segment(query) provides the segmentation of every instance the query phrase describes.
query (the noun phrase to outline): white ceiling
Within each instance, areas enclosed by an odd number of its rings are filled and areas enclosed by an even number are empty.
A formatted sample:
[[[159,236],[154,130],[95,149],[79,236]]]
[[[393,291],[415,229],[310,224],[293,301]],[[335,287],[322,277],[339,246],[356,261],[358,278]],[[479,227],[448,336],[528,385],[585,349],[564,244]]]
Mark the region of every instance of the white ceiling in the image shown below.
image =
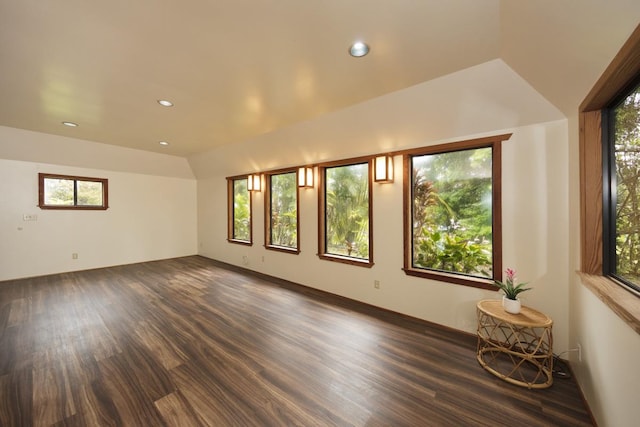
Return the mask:
[[[182,156],[203,152],[220,145],[242,141],[465,68],[500,57],[567,115],[571,113],[640,20],[640,0],[367,0],[127,0],[95,1],[79,0],[0,0],[0,125]],[[371,54],[355,60],[347,54],[348,45],[359,38],[370,44]],[[176,105],[168,109],[157,104],[158,99],[170,99]],[[66,128],[61,121],[78,122],[79,128]],[[160,139],[170,141],[168,148],[159,146]]]

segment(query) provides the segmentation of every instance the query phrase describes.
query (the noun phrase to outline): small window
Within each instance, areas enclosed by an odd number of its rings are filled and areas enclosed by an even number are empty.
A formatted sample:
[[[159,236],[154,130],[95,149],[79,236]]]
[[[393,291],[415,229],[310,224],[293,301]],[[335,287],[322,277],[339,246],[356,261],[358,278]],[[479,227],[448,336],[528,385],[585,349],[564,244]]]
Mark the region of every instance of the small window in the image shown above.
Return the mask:
[[[485,144],[456,143],[429,149],[405,156],[405,174],[410,174],[405,180],[405,201],[407,216],[405,220],[405,272],[411,275],[479,287],[488,287],[493,278],[499,278],[501,270],[500,205],[499,196],[500,192],[499,163],[495,161],[499,144]]]
[[[604,222],[603,266],[606,274],[614,277],[635,291],[640,291],[640,85],[636,85],[632,90],[626,92],[622,99],[613,105],[603,117],[607,117],[608,131],[604,133],[603,149],[605,186],[603,206],[604,210],[603,214]]]
[[[319,257],[325,259],[369,267],[373,265],[372,221],[370,161],[361,163],[319,167],[321,180],[319,195],[320,223],[319,232]]]
[[[279,250],[288,252],[299,253],[299,241],[298,196],[297,171],[290,171],[288,172],[267,174],[267,179],[265,201],[265,232],[266,236],[265,240],[267,249]]]
[[[42,209],[68,209],[91,210],[106,210],[108,207],[108,179],[49,174],[39,173],[39,207]]]
[[[228,178],[228,241],[235,243],[252,245],[252,225],[251,212],[252,206],[250,193],[248,190],[248,185],[247,176],[237,178]]]

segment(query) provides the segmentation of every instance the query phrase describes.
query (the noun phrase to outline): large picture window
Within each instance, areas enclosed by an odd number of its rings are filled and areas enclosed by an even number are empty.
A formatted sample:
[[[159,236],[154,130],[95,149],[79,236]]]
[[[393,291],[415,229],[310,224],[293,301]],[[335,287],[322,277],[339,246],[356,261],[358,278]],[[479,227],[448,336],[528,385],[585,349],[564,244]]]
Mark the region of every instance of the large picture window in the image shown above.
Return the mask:
[[[265,240],[267,249],[271,249],[297,253],[299,252],[299,239],[298,200],[297,171],[289,171],[280,173],[272,173],[267,175],[267,180],[265,202],[265,224],[266,236]]]
[[[611,224],[611,205],[607,205],[604,195],[611,189],[609,178],[611,170],[606,166],[612,164],[602,155],[608,155],[604,135],[611,135],[606,130],[607,108],[619,104],[621,95],[628,96],[631,88],[636,88],[640,77],[640,27],[637,27],[580,105],[580,134],[580,196],[581,218],[580,230],[581,242],[581,282],[592,291],[623,320],[636,331],[640,332],[640,299],[628,292],[635,289],[611,273],[611,261],[606,259],[612,248],[610,232]]]
[[[60,175],[39,173],[39,202],[38,206],[42,209],[67,209],[90,210],[104,210],[108,209],[108,179]]]
[[[604,137],[603,147],[605,187],[603,192],[604,198],[604,255],[603,259],[605,273],[614,277],[636,291],[640,291],[640,85],[636,85],[607,110]]]
[[[252,223],[251,214],[252,206],[250,193],[248,190],[248,183],[246,175],[246,177],[228,178],[228,239],[230,242],[244,244],[252,244]]]
[[[479,140],[429,148],[405,155],[405,201],[407,216],[405,220],[405,270],[407,274],[474,286],[487,287],[492,280],[500,277],[501,268],[500,197],[500,141]]]
[[[361,163],[341,164],[320,167],[319,216],[320,220],[319,231],[319,257],[326,259],[369,267],[373,265],[371,191],[370,160]]]

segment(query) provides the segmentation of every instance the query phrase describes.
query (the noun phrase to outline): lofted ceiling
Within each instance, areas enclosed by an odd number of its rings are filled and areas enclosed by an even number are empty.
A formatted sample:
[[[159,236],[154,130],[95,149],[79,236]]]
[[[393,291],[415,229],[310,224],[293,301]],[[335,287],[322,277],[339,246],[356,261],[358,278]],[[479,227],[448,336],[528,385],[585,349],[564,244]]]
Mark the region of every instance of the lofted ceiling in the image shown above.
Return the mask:
[[[0,0],[0,125],[187,157],[226,144],[235,143],[500,57],[567,115],[571,114],[640,19],[640,3],[636,0],[275,0],[136,0],[86,1]],[[365,40],[371,47],[370,54],[360,59],[349,56],[348,47],[355,40]],[[174,107],[160,107],[158,99],[172,100]],[[63,120],[79,123],[77,128],[64,127]],[[171,144],[163,148],[158,141],[167,141]]]

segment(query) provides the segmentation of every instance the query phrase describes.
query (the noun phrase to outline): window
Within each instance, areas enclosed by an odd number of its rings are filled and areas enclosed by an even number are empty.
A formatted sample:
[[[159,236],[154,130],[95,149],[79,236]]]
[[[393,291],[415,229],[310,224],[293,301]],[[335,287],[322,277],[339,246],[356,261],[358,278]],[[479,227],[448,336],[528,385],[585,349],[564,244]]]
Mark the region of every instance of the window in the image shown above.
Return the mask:
[[[267,174],[267,181],[265,199],[265,240],[267,249],[281,250],[288,252],[299,253],[299,240],[298,197],[297,174],[296,170],[287,172]]]
[[[251,197],[248,187],[247,177],[228,178],[228,242],[252,245],[252,223],[251,212],[252,208]]]
[[[104,210],[108,209],[108,180],[99,178],[82,177],[39,173],[39,202],[38,206],[42,209],[97,210]]]
[[[622,95],[629,94],[629,90],[640,77],[640,27],[637,27],[586,97],[579,107],[580,133],[580,198],[581,220],[580,226],[581,254],[581,283],[591,290],[624,321],[640,334],[640,299],[626,290],[632,290],[603,267],[604,254],[609,252],[604,243],[609,240],[606,234],[610,222],[606,217],[608,210],[603,196],[608,174],[603,168],[603,133],[602,121],[607,117],[602,111]]]
[[[371,192],[370,160],[359,163],[326,165],[319,168],[320,183],[319,198],[319,258],[369,267],[373,265],[373,258]]]
[[[640,85],[636,85],[603,113],[603,160],[604,189],[603,193],[604,219],[603,266],[605,274],[612,276],[636,291],[640,291]]]
[[[500,142],[510,136],[503,135],[498,137],[443,145],[417,150],[405,155],[405,184],[404,199],[406,214],[404,225],[405,241],[405,273],[412,275],[472,286],[489,288],[492,280],[501,278],[501,259]]]

